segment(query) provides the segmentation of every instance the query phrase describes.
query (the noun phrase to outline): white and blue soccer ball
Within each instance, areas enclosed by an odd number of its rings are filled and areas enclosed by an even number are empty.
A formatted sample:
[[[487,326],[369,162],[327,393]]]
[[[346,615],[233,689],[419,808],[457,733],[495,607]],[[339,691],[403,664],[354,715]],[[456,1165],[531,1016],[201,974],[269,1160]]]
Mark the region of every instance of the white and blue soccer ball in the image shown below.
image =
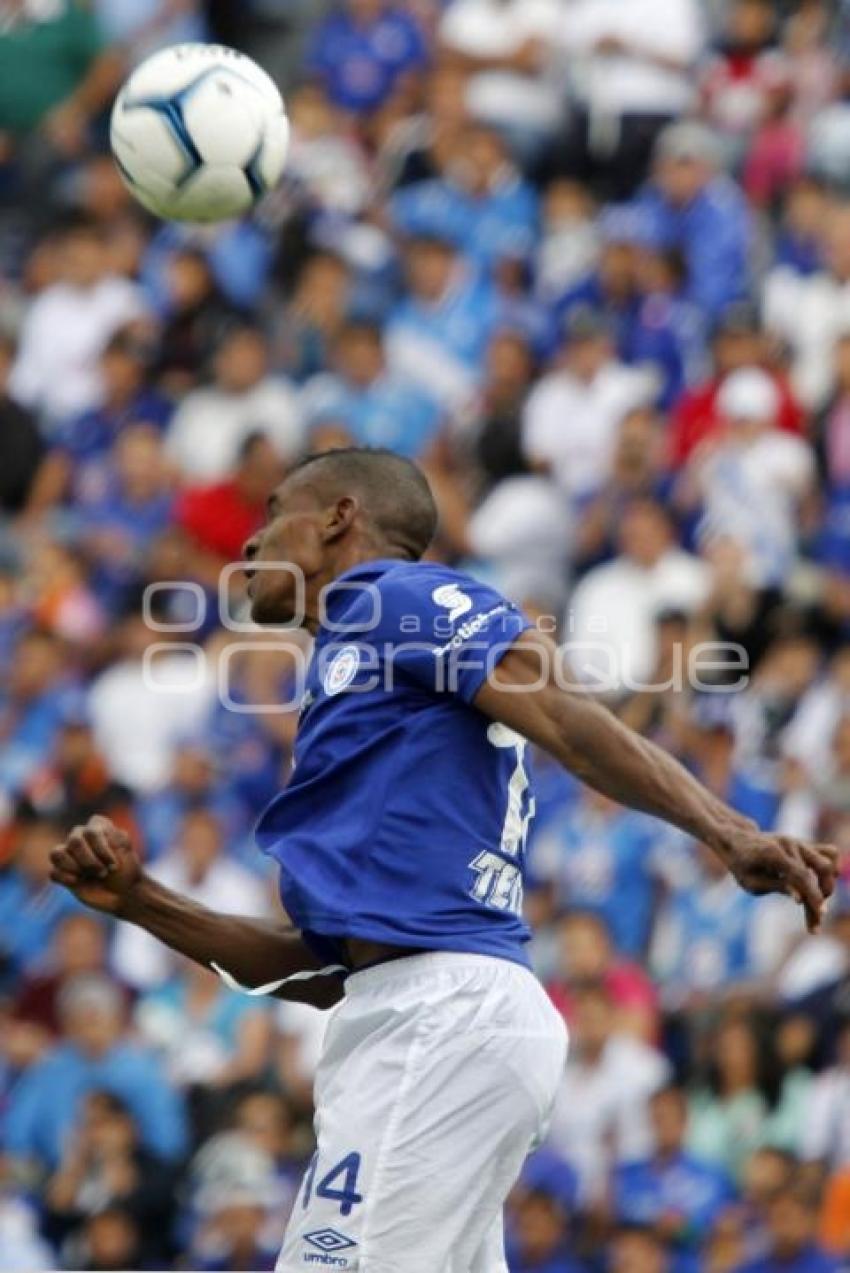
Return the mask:
[[[128,188],[143,206],[162,218],[212,223],[246,214],[278,181],[283,171],[289,143],[289,126],[283,101],[273,80],[253,61],[233,49],[211,44],[188,43],[159,51],[136,68],[118,94],[111,117],[111,144],[115,161]]]

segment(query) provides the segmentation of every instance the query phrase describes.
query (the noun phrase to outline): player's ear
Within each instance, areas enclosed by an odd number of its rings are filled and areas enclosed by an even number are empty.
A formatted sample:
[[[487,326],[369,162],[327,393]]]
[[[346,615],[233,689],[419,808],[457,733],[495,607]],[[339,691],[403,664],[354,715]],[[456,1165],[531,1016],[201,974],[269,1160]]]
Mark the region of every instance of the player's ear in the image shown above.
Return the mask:
[[[329,543],[338,539],[347,532],[353,523],[359,510],[359,501],[353,496],[343,496],[328,508],[323,528],[323,541]]]

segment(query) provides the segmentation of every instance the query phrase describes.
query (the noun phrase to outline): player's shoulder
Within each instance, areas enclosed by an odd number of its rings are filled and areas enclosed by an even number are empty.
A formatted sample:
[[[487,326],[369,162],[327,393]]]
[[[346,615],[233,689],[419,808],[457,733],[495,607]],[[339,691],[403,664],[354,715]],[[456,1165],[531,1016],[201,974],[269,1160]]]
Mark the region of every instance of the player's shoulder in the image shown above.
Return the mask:
[[[512,632],[517,628],[521,611],[493,587],[449,566],[432,562],[378,561],[364,564],[341,579],[326,602],[326,616],[323,626],[331,633],[370,635],[371,640],[433,639],[443,642],[488,632],[501,615]]]
[[[435,642],[440,652],[447,653],[473,640],[491,643],[499,639],[512,639],[529,624],[518,607],[494,588],[470,575],[439,563],[401,563],[384,574],[380,584],[380,616],[376,625],[386,640]]]
[[[377,587],[388,604],[396,600],[411,602],[427,609],[452,611],[454,617],[471,610],[483,600],[503,600],[500,593],[494,588],[466,573],[439,562],[422,561],[399,563],[383,575]]]

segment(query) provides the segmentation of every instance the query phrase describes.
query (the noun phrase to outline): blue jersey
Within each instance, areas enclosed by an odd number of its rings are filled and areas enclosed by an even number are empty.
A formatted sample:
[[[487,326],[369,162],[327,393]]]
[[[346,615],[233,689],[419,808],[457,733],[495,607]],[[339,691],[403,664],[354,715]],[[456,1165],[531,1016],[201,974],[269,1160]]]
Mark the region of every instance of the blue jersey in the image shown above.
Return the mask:
[[[375,560],[347,572],[328,590],[324,617],[308,672],[291,781],[262,814],[257,830],[258,844],[280,864],[280,894],[286,911],[319,957],[339,960],[339,939],[351,937],[404,946],[490,954],[525,963],[528,932],[521,915],[525,843],[533,806],[523,738],[479,713],[471,704],[487,675],[530,623],[515,606],[483,584],[438,564]]]
[[[622,1222],[641,1225],[654,1225],[670,1214],[681,1219],[681,1231],[675,1243],[679,1247],[697,1247],[708,1234],[719,1216],[735,1199],[734,1185],[721,1169],[683,1151],[670,1158],[623,1164],[615,1169],[612,1182],[613,1199],[616,1215]]]

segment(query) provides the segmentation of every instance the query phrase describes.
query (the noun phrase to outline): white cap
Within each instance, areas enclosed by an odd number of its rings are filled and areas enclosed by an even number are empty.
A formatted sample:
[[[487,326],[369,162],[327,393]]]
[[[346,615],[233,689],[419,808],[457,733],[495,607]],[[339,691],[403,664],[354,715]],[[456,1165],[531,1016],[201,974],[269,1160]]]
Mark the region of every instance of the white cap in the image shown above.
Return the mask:
[[[719,414],[728,420],[742,420],[775,423],[781,404],[780,394],[774,381],[768,373],[757,367],[741,369],[730,374],[724,381],[718,395],[717,406]]]
[[[664,128],[656,141],[654,155],[656,159],[667,159],[675,161],[699,161],[716,168],[721,167],[722,157],[720,146],[715,133],[701,122],[690,120],[684,120],[670,124]]]

